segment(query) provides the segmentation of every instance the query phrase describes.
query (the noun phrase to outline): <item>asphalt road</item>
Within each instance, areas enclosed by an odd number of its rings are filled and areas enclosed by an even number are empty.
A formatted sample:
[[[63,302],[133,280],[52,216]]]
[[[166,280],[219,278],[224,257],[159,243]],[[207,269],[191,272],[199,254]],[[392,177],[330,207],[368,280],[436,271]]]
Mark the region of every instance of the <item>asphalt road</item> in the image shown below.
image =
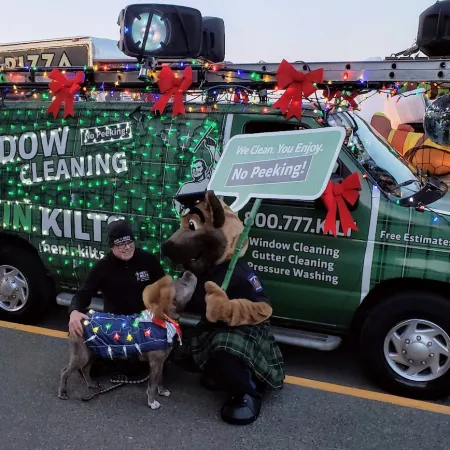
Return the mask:
[[[146,405],[145,385],[123,387],[85,403],[79,399],[87,392],[80,377],[74,376],[69,383],[69,401],[58,400],[57,391],[60,370],[67,362],[67,340],[0,327],[0,339],[3,344],[0,348],[0,448],[7,450],[61,450],[172,449],[285,449],[308,450],[397,449],[420,450],[448,449],[449,415],[360,398],[286,383],[282,390],[266,398],[259,421],[247,427],[233,427],[222,422],[218,416],[223,396],[203,390],[198,384],[198,377],[168,365],[167,384],[172,393],[171,397],[161,399],[162,409],[151,411]],[[350,350],[346,348],[327,354],[283,347],[286,364],[286,374],[365,389],[376,390],[364,377]],[[60,309],[41,326],[62,330],[67,329],[65,310]]]

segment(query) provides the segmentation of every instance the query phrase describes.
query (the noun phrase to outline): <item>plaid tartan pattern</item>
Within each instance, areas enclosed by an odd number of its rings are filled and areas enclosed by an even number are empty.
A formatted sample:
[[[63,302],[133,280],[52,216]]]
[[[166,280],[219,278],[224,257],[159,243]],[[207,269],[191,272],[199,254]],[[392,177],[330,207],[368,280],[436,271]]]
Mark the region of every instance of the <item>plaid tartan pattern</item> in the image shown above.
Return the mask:
[[[267,321],[261,324],[249,326],[227,327],[202,321],[194,328],[183,333],[183,345],[177,349],[185,355],[190,354],[198,367],[202,370],[213,354],[219,351],[225,351],[243,360],[253,371],[257,378],[268,391],[281,388],[285,377],[283,358],[280,350],[269,330],[269,322]]]
[[[419,212],[412,208],[403,208],[382,198],[380,204],[371,277],[371,288],[382,281],[393,278],[420,278],[450,282],[450,235],[448,225],[442,218],[435,222],[433,214],[427,211]],[[380,236],[382,231],[388,233],[400,235],[400,241],[389,239],[384,239]],[[422,237],[422,242],[412,242],[403,240],[405,235]]]

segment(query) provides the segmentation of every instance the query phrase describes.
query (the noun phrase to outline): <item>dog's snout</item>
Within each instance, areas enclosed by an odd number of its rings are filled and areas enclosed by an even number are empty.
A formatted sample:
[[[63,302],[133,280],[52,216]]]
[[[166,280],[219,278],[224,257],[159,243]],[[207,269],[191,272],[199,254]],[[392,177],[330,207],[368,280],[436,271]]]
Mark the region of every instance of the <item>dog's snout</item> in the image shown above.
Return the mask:
[[[185,271],[183,275],[183,279],[188,283],[194,280],[195,279],[195,275],[191,272],[189,271]]]

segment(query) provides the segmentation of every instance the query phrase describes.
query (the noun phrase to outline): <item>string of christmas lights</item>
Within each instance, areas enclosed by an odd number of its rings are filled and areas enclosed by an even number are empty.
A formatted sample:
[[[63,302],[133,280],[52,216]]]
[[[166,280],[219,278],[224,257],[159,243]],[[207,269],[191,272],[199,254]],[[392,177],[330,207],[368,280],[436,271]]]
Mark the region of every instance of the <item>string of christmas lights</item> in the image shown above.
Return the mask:
[[[152,312],[146,310],[139,314],[129,315],[116,315],[108,313],[101,313],[90,310],[88,314],[88,319],[83,322],[85,338],[85,341],[90,348],[104,357],[108,357],[112,359],[115,357],[129,357],[133,355],[141,355],[145,352],[166,348],[173,344],[175,338],[179,339],[181,345],[181,333],[180,325],[170,319],[162,320],[155,318]]]

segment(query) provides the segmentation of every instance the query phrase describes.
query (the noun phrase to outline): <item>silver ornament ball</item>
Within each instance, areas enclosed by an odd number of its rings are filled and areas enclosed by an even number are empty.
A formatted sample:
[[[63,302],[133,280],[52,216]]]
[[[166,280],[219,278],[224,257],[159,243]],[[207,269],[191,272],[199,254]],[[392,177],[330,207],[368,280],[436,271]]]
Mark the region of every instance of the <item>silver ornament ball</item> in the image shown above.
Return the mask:
[[[431,141],[439,145],[446,146],[450,146],[450,95],[443,95],[427,106],[424,117],[424,131]]]

